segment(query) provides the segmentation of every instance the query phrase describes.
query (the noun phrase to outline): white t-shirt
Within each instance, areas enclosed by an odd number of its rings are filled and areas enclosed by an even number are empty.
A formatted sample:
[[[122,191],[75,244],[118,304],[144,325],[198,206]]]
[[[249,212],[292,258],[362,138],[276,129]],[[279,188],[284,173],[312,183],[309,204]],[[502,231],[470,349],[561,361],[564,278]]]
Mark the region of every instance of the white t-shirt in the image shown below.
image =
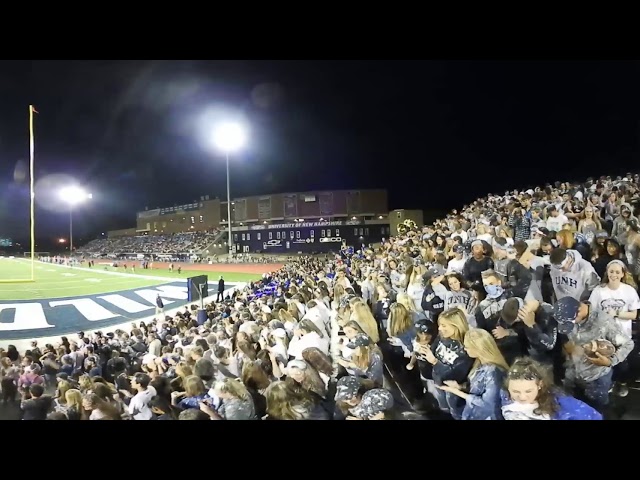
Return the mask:
[[[151,409],[148,405],[150,401],[157,393],[154,387],[148,386],[146,390],[137,393],[131,400],[128,407],[129,414],[136,420],[151,420],[153,413]]]
[[[568,219],[565,215],[561,214],[556,217],[552,217],[550,216],[547,218],[546,227],[549,231],[553,231],[557,232],[561,231],[564,224],[569,223]]]
[[[463,258],[459,260],[458,260],[454,258],[448,261],[447,273],[452,272],[462,273],[465,265],[466,261],[463,256]]]
[[[456,236],[460,236],[462,240],[462,243],[465,243],[468,239],[468,234],[464,230],[460,232],[453,232],[450,236],[451,238],[455,238]]]
[[[640,309],[640,297],[634,288],[626,284],[621,284],[615,291],[608,286],[598,286],[592,292],[589,300],[593,309],[603,311],[611,309],[617,312],[626,312]],[[617,323],[625,333],[631,337],[632,331],[632,320],[616,319]]]

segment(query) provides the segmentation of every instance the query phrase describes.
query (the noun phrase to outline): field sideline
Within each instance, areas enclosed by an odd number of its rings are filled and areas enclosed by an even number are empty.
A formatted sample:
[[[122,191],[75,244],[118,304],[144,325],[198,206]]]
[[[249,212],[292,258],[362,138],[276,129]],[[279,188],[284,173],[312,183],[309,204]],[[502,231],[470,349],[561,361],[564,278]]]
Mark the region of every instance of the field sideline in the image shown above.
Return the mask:
[[[31,283],[0,283],[0,301],[65,298],[86,295],[99,294],[159,285],[184,280],[188,277],[205,274],[209,276],[210,285],[216,284],[220,274],[230,283],[251,281],[259,278],[261,274],[282,267],[275,264],[182,264],[182,273],[168,271],[168,264],[154,263],[154,270],[136,269],[136,273],[132,273],[129,267],[126,273],[122,268],[115,269],[97,262],[93,268],[81,267],[71,267],[39,262],[35,263],[36,281]],[[24,279],[30,276],[30,260],[0,258],[0,279]]]

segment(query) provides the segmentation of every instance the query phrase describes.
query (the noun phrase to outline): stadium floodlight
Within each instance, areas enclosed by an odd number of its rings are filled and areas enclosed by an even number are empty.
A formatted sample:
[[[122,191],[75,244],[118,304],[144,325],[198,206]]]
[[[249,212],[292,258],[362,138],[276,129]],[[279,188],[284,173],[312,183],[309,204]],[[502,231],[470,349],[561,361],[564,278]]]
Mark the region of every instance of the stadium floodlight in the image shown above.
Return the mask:
[[[245,145],[247,138],[246,131],[241,124],[237,123],[226,122],[216,126],[213,133],[213,140],[217,148],[228,154],[238,151]]]
[[[217,125],[213,131],[213,141],[217,148],[225,153],[226,159],[227,183],[227,209],[228,239],[229,257],[232,257],[234,245],[232,234],[231,209],[230,181],[229,164],[229,154],[239,151],[246,144],[247,138],[247,131],[240,123],[224,122]]]
[[[60,192],[60,198],[69,205],[69,251],[71,256],[73,252],[73,210],[74,206],[78,205],[92,198],[92,194],[86,192],[83,188],[76,186],[69,186],[61,189]]]

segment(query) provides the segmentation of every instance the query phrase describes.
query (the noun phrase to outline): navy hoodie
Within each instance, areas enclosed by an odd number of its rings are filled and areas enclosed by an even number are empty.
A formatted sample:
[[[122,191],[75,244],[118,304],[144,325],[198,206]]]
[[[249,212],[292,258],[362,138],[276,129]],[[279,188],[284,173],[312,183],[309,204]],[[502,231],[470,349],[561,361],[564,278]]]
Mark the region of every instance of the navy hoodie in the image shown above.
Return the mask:
[[[432,321],[436,322],[439,315],[443,311],[444,307],[444,303],[443,299],[438,296],[434,291],[430,284],[425,287],[422,298],[421,305],[423,309],[427,314],[428,319]]]
[[[456,340],[449,338],[442,338],[438,336],[432,345],[432,352],[438,361],[433,367],[433,378],[436,383],[440,385],[445,381],[449,380],[453,380],[461,384],[466,382],[469,373],[474,363],[474,359],[470,358],[467,354],[462,343]]]

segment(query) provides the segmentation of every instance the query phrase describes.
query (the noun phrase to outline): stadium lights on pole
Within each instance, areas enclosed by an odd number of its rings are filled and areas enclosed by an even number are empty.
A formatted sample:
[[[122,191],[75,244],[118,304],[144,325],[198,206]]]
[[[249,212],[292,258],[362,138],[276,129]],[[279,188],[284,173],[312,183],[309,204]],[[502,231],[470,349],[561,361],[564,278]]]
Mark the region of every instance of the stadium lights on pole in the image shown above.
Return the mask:
[[[229,257],[231,257],[233,252],[233,244],[231,214],[230,175],[229,166],[229,154],[236,152],[242,148],[246,142],[246,132],[242,125],[235,123],[221,123],[215,127],[213,134],[213,141],[217,148],[225,153],[226,157],[227,189],[227,212],[228,216],[227,220],[228,226],[228,238]]]
[[[74,205],[75,206],[82,203],[88,199],[92,199],[92,194],[88,193],[82,188],[75,186],[69,186],[60,190],[60,198],[69,205],[69,244],[70,242],[69,251],[71,257],[73,250],[73,225],[72,218]]]

